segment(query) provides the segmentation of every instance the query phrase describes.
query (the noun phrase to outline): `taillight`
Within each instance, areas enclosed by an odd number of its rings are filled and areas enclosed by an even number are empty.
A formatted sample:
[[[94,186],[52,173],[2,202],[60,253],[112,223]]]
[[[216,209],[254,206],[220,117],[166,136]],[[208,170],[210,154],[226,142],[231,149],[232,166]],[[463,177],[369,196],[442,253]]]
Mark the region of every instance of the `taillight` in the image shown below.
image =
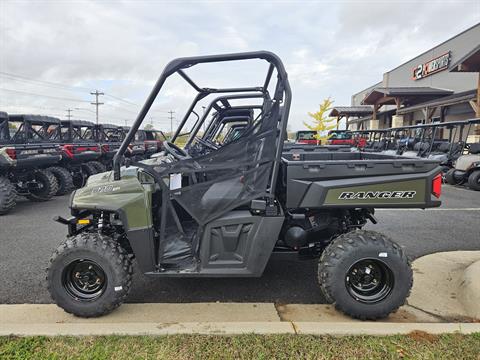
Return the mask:
[[[74,146],[72,145],[63,145],[63,150],[65,153],[69,158],[73,158],[74,154]]]
[[[442,176],[441,174],[437,174],[432,181],[432,196],[433,194],[436,198],[440,198],[441,194],[442,180]]]
[[[16,158],[16,152],[15,148],[6,148],[6,152],[9,157],[13,160],[17,159]]]
[[[102,151],[105,152],[109,152],[110,148],[108,144],[103,144],[102,147]]]

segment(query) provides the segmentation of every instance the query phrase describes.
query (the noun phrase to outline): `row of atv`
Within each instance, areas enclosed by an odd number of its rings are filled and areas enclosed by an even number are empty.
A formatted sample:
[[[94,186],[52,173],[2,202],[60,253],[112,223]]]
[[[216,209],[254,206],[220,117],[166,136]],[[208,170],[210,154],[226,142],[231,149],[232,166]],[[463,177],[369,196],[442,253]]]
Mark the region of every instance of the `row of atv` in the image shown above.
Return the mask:
[[[468,185],[469,189],[480,191],[480,143],[467,143],[468,136],[472,134],[476,125],[480,124],[480,119],[472,119],[470,120],[416,125],[385,129],[352,131],[346,132],[356,144],[362,144],[362,146],[357,146],[355,150],[366,152],[373,152],[391,155],[397,155],[412,158],[421,158],[438,161],[442,167],[444,181],[452,185]]]
[[[91,122],[79,120],[62,120],[53,117],[36,115],[14,115],[0,112],[0,215],[7,213],[15,207],[18,195],[36,202],[46,201],[55,196],[64,195],[84,185],[89,176],[111,169],[113,158],[130,128],[109,124],[95,124]],[[127,155],[135,161],[146,159],[160,150],[164,136],[161,132],[152,129],[137,131],[134,142],[130,144]]]

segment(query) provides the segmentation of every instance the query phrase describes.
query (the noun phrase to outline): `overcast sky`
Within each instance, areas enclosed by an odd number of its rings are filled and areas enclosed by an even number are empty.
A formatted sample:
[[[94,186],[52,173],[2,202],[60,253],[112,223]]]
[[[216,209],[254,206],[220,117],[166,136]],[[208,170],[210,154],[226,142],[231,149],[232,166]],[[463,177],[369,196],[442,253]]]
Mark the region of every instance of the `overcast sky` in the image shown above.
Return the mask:
[[[74,109],[73,117],[94,120],[91,90],[98,89],[106,94],[101,100],[105,103],[100,109],[100,120],[120,124],[131,123],[165,64],[174,57],[257,50],[269,50],[278,54],[284,62],[292,85],[293,99],[290,123],[292,130],[300,129],[308,111],[315,111],[322,100],[330,96],[337,105],[349,105],[351,95],[381,80],[383,73],[473,25],[480,22],[480,0],[466,1],[339,1],[335,2],[293,1],[190,2],[184,1],[18,1],[0,0],[0,109],[12,113],[37,113],[65,118],[67,108]],[[158,101],[148,120],[157,128],[169,130],[168,111],[173,109],[178,120],[184,110],[189,93],[181,85],[174,82]],[[251,70],[235,69],[229,73],[210,69],[197,73],[201,86],[223,84],[228,75],[229,84],[234,86],[252,78]]]

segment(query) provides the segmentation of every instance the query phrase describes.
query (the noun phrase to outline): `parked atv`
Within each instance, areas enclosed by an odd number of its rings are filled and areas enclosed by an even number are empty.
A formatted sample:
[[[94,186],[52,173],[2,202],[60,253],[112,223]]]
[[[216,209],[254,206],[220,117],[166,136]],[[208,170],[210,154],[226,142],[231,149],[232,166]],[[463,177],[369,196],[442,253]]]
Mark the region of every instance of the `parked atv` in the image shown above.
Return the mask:
[[[326,299],[347,314],[360,319],[384,318],[404,304],[412,285],[412,271],[404,249],[380,233],[362,230],[368,220],[375,222],[374,208],[426,208],[440,206],[441,178],[438,162],[356,152],[328,151],[303,151],[303,161],[294,160],[292,153],[282,154],[291,101],[291,91],[286,72],[280,59],[273,53],[261,51],[248,53],[180,58],[167,65],[114,158],[113,171],[91,176],[84,188],[76,190],[70,202],[72,217],[56,219],[68,227],[68,236],[54,253],[47,271],[48,289],[54,301],[67,312],[83,317],[101,316],[117,308],[126,298],[131,288],[134,257],[141,272],[152,277],[260,277],[272,253],[319,257],[318,273],[314,274]],[[144,162],[127,161],[127,167],[120,167],[126,152],[155,99],[169,77],[177,73],[198,92],[171,140],[163,143],[164,155]],[[206,117],[198,117],[193,126],[188,120],[201,105],[200,100],[232,92],[262,92],[262,114],[239,138],[199,156],[188,153],[198,140]],[[199,87],[190,76],[190,68],[215,63],[220,66],[227,61],[258,60],[269,65],[266,76],[261,78],[257,87],[227,88]],[[175,142],[186,134],[188,138],[184,149]]]
[[[467,186],[473,190],[480,191],[480,143],[469,144],[468,151],[470,152],[466,155],[463,155],[458,158],[455,163],[455,167],[448,171],[445,176],[446,182],[451,185],[469,184]]]
[[[41,137],[42,131],[46,131],[51,124],[50,118],[31,115],[10,115],[0,111],[0,215],[7,213],[16,206],[16,196],[24,196],[30,200],[37,202],[46,201],[52,198],[58,190],[58,181],[50,169],[61,161],[61,154],[58,145],[38,142],[37,139]]]
[[[82,120],[61,120],[61,132],[60,136],[61,146],[63,153],[61,165],[69,171],[72,176],[75,188],[80,188],[85,184],[88,177],[106,170],[105,165],[99,161],[102,154],[100,147],[95,136],[95,124],[91,122]]]
[[[120,126],[112,124],[99,124],[95,126],[95,132],[94,140],[98,143],[101,150],[101,155],[98,161],[104,166],[101,168],[97,166],[98,170],[101,172],[112,169],[113,162],[113,158],[116,153],[120,147],[125,135],[123,130]]]
[[[148,159],[152,155],[162,150],[162,145],[166,138],[165,134],[161,131],[153,129],[144,129],[142,130],[138,130],[135,137],[136,141],[143,142],[145,151],[144,158]]]
[[[134,161],[138,161],[142,160],[146,158],[146,145],[144,141],[139,136],[138,131],[135,131],[132,136],[133,136],[131,141],[128,145],[125,155],[128,158]],[[131,128],[132,127],[126,126],[120,126],[124,134],[124,138],[126,138]]]
[[[301,131],[297,131],[295,139],[295,143],[300,144],[318,145],[318,141],[316,137],[317,133],[316,131],[311,131],[303,130]]]

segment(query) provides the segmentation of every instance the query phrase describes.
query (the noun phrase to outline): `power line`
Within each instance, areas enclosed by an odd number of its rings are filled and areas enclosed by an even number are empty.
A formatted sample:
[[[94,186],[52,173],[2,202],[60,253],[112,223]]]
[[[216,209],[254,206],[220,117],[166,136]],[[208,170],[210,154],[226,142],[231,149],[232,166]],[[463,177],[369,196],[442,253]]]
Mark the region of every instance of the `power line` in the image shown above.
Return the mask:
[[[97,126],[99,124],[99,120],[98,115],[99,106],[105,104],[99,102],[99,97],[100,95],[104,95],[104,93],[97,90],[94,91],[96,92],[92,92],[89,94],[94,95],[95,95],[96,100],[90,104],[97,106],[96,107],[96,122]]]
[[[48,95],[33,93],[24,91],[9,89],[4,88],[0,88],[0,90],[11,92],[15,93],[24,94],[49,98],[60,100],[72,101],[77,102],[84,102],[88,103],[90,101],[85,100],[75,99],[73,98],[59,97]]]
[[[121,101],[125,103],[133,106],[140,107],[140,105],[129,101],[113,95],[107,94],[105,94],[105,96],[115,99],[119,101]]]
[[[71,90],[69,91],[85,92],[89,92],[92,90],[86,87],[76,86],[72,86],[53,82],[35,79],[20,75],[4,72],[0,71],[0,75],[8,78],[11,80],[29,83],[32,83],[38,85],[60,89]],[[117,96],[106,93],[104,95],[122,102],[131,106],[141,107],[140,105],[124,99]]]

